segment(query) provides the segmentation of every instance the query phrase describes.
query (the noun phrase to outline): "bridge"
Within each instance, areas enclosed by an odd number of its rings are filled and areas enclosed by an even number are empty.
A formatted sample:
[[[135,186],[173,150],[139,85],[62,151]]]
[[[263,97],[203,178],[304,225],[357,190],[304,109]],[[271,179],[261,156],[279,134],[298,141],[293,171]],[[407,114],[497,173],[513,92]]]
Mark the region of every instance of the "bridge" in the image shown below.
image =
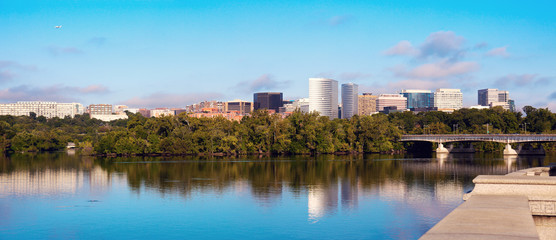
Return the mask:
[[[426,135],[403,135],[400,141],[421,141],[438,143],[437,153],[448,153],[451,151],[443,146],[444,143],[453,142],[497,142],[507,144],[504,153],[506,155],[517,155],[519,152],[511,148],[511,143],[525,143],[548,142],[556,142],[556,134],[442,134],[438,135],[434,134],[430,134]]]

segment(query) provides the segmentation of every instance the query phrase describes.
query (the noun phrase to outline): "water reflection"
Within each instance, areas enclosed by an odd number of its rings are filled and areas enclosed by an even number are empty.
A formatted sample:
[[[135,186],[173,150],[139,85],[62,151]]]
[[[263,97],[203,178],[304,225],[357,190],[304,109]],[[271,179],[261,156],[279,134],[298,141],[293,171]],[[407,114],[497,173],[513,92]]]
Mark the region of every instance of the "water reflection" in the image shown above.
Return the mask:
[[[556,161],[554,156],[535,156],[531,157],[471,154],[447,154],[434,157],[421,157],[388,155],[344,156],[325,156],[309,157],[305,156],[236,158],[227,159],[182,157],[93,158],[60,153],[56,154],[18,155],[0,158],[0,198],[28,198],[36,196],[61,197],[68,195],[84,196],[89,199],[102,199],[113,192],[121,191],[121,186],[139,196],[143,195],[151,197],[154,193],[162,201],[170,196],[176,196],[187,201],[193,201],[206,195],[219,197],[228,194],[250,198],[260,207],[269,209],[280,208],[284,202],[292,201],[303,209],[306,223],[318,225],[325,219],[353,214],[362,216],[362,221],[372,221],[369,216],[381,218],[381,222],[372,222],[378,229],[385,228],[387,238],[411,238],[418,237],[462,202],[462,194],[472,189],[472,179],[481,174],[504,174],[524,168],[540,166]],[[6,226],[5,218],[0,224]]]

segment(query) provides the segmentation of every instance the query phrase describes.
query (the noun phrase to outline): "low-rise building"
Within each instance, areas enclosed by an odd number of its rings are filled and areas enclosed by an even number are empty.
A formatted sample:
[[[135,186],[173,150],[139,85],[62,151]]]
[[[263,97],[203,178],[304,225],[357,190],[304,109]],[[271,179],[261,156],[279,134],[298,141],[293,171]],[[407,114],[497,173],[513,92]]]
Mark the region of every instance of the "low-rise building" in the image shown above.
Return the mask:
[[[35,113],[37,117],[38,116],[43,116],[47,118],[52,118],[54,117],[63,118],[67,116],[72,117],[76,115],[84,113],[83,105],[79,103],[59,103],[55,102],[35,101],[19,101],[15,103],[0,104],[0,115],[25,116],[30,116],[31,113]]]
[[[174,116],[175,114],[176,113],[172,110],[167,108],[157,108],[155,109],[151,109],[150,112],[150,116],[153,117],[171,116]]]
[[[401,111],[405,111],[406,110],[407,102],[407,98],[400,94],[380,94],[377,99],[377,111],[383,111],[385,107],[390,107],[391,110],[394,110],[393,106],[394,108],[395,106],[395,110]]]
[[[292,101],[288,102],[290,103],[285,103],[282,108],[281,106],[279,109],[279,113],[291,113],[297,110],[302,111],[300,112],[308,113],[309,111],[309,98],[302,98]]]
[[[225,103],[225,112],[231,112],[236,111],[240,113],[242,115],[246,115],[252,112],[253,110],[253,104],[252,102],[244,101],[237,99],[238,100],[229,101]]]
[[[98,119],[105,122],[108,122],[121,119],[128,119],[128,116],[125,114],[106,114],[104,115],[91,115],[90,114],[91,118]]]
[[[88,113],[91,115],[111,115],[113,112],[113,106],[110,104],[90,104],[88,108]]]

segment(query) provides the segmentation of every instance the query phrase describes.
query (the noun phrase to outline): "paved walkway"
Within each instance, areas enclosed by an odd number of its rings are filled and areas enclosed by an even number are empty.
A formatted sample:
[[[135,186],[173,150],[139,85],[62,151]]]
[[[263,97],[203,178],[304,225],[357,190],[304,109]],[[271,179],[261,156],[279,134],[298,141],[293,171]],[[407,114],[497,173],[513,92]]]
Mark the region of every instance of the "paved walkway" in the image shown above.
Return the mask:
[[[503,239],[507,240],[516,239],[539,239],[535,224],[530,209],[527,196],[482,195],[474,195],[469,199],[453,211],[419,239],[425,240],[446,239]]]

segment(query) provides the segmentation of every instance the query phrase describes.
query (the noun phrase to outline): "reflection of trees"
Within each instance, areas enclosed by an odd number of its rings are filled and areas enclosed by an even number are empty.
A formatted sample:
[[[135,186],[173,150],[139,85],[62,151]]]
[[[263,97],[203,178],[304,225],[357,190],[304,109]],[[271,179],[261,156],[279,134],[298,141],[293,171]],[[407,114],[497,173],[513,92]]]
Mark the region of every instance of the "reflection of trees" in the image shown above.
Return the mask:
[[[82,157],[69,155],[64,152],[59,152],[55,153],[33,153],[15,154],[7,156],[0,153],[0,173],[9,173],[15,171],[23,171],[38,172],[46,170],[84,170],[91,169],[94,163],[92,157]]]
[[[436,160],[405,160],[398,156],[391,155],[345,156],[320,155],[315,157],[305,156],[298,156],[230,159],[226,160],[189,157],[187,160],[173,157],[167,158],[146,157],[136,158],[99,159],[98,163],[109,172],[121,172],[126,174],[130,186],[138,191],[142,185],[146,187],[156,189],[162,193],[176,191],[186,195],[194,189],[209,190],[220,192],[239,181],[248,183],[254,196],[261,199],[271,199],[280,195],[285,187],[294,192],[306,191],[308,186],[329,187],[341,181],[346,190],[349,184],[354,189],[356,184],[361,187],[369,189],[387,182],[400,182],[410,186],[416,184],[433,185],[438,182],[447,182],[468,183],[479,174],[506,174],[507,166],[502,158],[494,160],[465,156],[446,159],[442,165]]]
[[[331,155],[301,156],[227,158],[173,157],[99,158],[71,156],[64,153],[52,154],[17,154],[7,157],[0,157],[0,174],[21,171],[40,172],[46,169],[75,170],[89,171],[97,165],[109,173],[124,173],[131,188],[138,191],[144,186],[165,193],[175,192],[187,195],[194,190],[221,192],[240,183],[248,185],[254,196],[261,200],[271,200],[281,195],[284,190],[290,191],[296,194],[302,194],[312,186],[325,188],[341,184],[342,193],[354,199],[352,188],[369,189],[392,182],[401,183],[408,187],[415,185],[433,185],[440,182],[468,183],[479,174],[504,174],[510,169],[515,170],[554,162],[555,157],[518,157],[510,168],[502,156],[492,155],[450,155],[441,161],[426,159],[410,159],[406,156],[386,155],[355,155],[335,156]]]

